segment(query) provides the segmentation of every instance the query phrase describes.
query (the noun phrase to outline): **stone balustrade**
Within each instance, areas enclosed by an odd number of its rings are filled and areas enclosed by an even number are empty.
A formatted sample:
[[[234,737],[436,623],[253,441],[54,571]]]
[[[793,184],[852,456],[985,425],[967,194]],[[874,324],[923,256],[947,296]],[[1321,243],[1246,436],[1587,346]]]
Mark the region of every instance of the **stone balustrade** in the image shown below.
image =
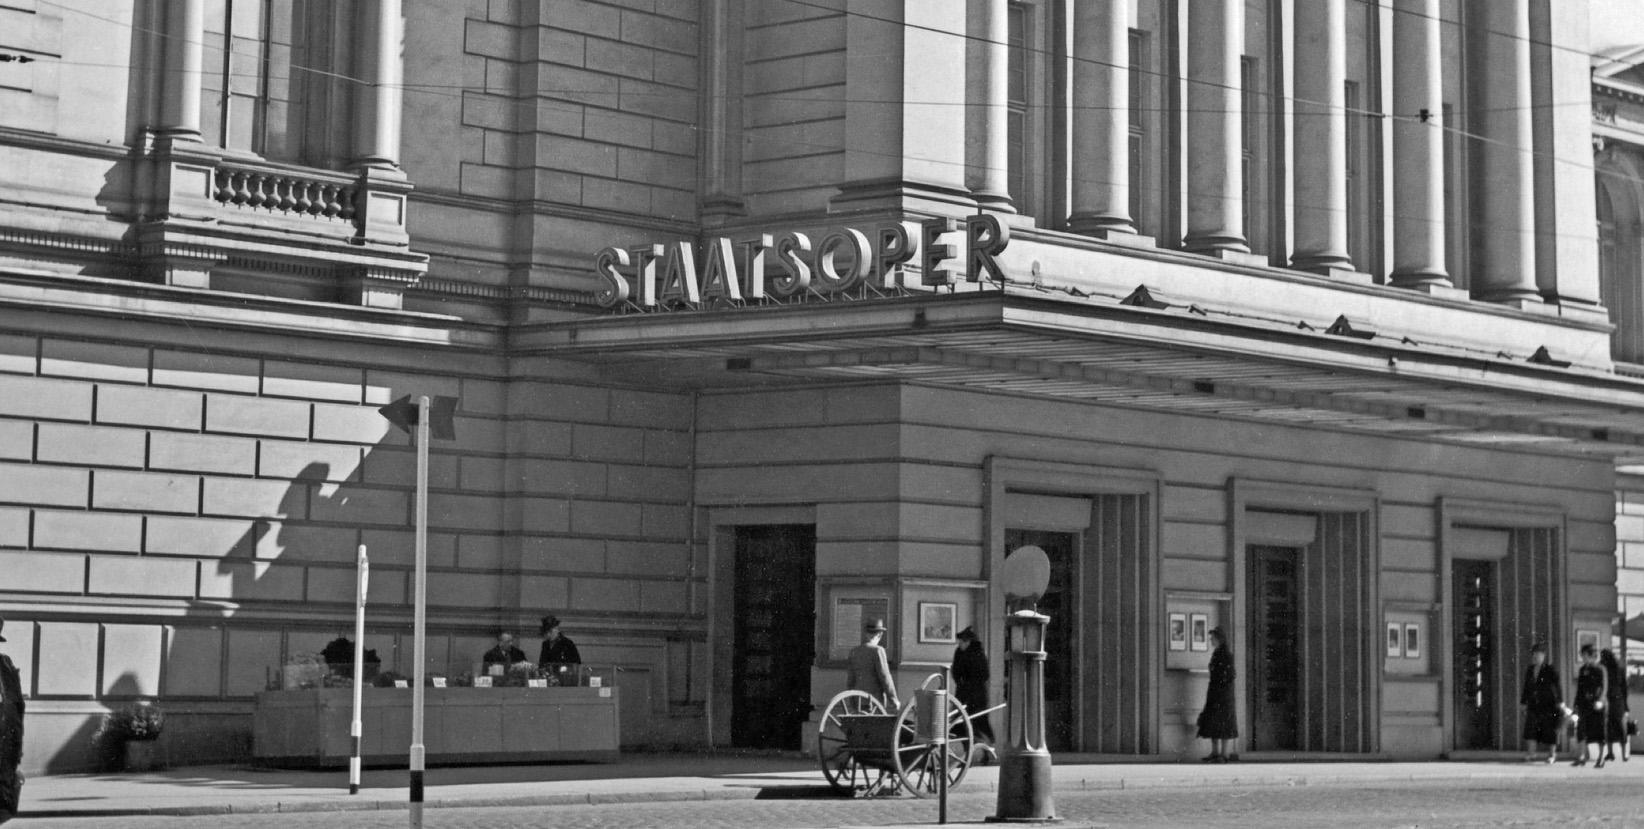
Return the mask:
[[[330,181],[310,176],[301,176],[282,171],[264,170],[224,165],[217,168],[213,176],[212,197],[220,204],[297,216],[353,223],[357,213],[355,205],[358,189],[352,181]]]

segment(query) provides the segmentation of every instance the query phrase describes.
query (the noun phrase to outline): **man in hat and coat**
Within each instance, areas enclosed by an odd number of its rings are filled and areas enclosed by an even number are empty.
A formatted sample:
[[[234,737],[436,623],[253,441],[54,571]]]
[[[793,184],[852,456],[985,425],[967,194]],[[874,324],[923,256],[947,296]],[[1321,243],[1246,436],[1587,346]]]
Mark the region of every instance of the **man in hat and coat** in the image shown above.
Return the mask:
[[[861,644],[852,649],[849,655],[848,668],[848,688],[866,692],[886,704],[891,711],[900,710],[900,705],[895,683],[890,671],[885,650],[880,643],[887,629],[883,619],[873,619],[865,625]]]
[[[22,778],[18,771],[22,749],[24,704],[19,671],[7,656],[0,654],[0,824],[10,820],[18,810]],[[0,617],[0,642],[7,641],[3,635],[4,619]]]

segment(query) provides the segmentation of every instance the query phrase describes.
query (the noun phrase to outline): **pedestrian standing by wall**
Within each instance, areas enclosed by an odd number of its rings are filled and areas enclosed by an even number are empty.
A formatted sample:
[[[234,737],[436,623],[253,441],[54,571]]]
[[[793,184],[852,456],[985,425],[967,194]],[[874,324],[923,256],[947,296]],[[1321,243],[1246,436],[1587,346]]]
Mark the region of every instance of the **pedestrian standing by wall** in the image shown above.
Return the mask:
[[[1627,715],[1629,711],[1627,686],[1625,673],[1619,661],[1611,649],[1605,648],[1600,653],[1600,665],[1606,673],[1607,686],[1605,718],[1606,722],[1606,748],[1604,760],[1608,762],[1617,759],[1616,745],[1620,746],[1620,758],[1624,763],[1630,755],[1630,743],[1626,730]]]
[[[849,655],[847,681],[848,688],[866,692],[878,699],[894,712],[901,708],[894,680],[889,670],[886,652],[880,643],[887,629],[883,619],[875,619],[865,625],[862,644],[853,648]]]
[[[988,708],[988,682],[990,678],[990,669],[987,656],[973,628],[967,627],[957,634],[959,645],[955,651],[951,668],[955,697],[972,717],[974,736],[978,741],[985,740],[990,746],[997,741],[987,714],[977,715]]]
[[[1528,759],[1536,762],[1538,750],[1547,751],[1546,763],[1554,762],[1563,712],[1562,686],[1558,670],[1547,663],[1548,651],[1546,643],[1536,643],[1530,650],[1531,664],[1526,672],[1521,691],[1520,705],[1524,707],[1522,737],[1528,745]]]
[[[1209,639],[1213,649],[1209,665],[1210,679],[1204,707],[1197,721],[1198,737],[1211,740],[1211,753],[1202,759],[1206,762],[1227,762],[1237,757],[1230,749],[1230,743],[1239,736],[1236,713],[1235,692],[1236,670],[1232,654],[1224,631],[1219,627],[1209,631]]]
[[[1596,756],[1595,768],[1602,768],[1604,764],[1603,747],[1605,740],[1608,677],[1604,669],[1598,665],[1597,648],[1590,644],[1581,646],[1580,655],[1582,664],[1577,673],[1574,702],[1578,718],[1579,739],[1584,744],[1578,757],[1572,764],[1579,767],[1585,765],[1591,754]]]
[[[18,810],[23,779],[19,769],[22,749],[24,704],[19,671],[7,656],[0,654],[0,824],[13,818]],[[0,617],[0,644],[7,641],[3,635],[4,619]]]

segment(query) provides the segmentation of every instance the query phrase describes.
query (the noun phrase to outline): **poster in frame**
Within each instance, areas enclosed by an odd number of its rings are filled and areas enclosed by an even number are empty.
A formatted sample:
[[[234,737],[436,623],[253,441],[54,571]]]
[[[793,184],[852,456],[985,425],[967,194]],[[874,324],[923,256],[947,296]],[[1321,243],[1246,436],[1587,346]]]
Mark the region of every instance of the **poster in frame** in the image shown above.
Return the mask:
[[[1400,658],[1404,657],[1403,634],[1403,625],[1398,622],[1386,622],[1386,643],[1385,650],[1387,658]]]
[[[1191,651],[1209,651],[1208,636],[1208,615],[1199,613],[1191,614],[1190,628],[1191,646]]]
[[[1577,631],[1576,652],[1578,656],[1583,648],[1589,645],[1596,649],[1600,647],[1600,634],[1599,630],[1584,629]]]
[[[1168,651],[1186,651],[1188,647],[1188,618],[1186,613],[1174,612],[1168,614]]]
[[[1403,657],[1411,659],[1420,659],[1422,655],[1422,636],[1420,623],[1405,623],[1403,627]]]
[[[956,603],[942,602],[919,602],[918,607],[919,628],[917,640],[921,643],[946,643],[951,644],[956,642],[956,617],[957,607]]]

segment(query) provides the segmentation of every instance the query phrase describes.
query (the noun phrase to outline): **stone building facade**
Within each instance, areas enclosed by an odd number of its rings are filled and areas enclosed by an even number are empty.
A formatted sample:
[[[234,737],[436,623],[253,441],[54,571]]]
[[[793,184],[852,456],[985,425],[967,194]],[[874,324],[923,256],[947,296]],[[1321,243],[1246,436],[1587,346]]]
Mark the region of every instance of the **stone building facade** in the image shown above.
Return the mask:
[[[457,396],[456,439],[431,447],[430,671],[468,671],[498,627],[530,632],[549,611],[620,687],[624,745],[798,747],[843,679],[842,657],[862,618],[882,614],[903,685],[951,658],[953,628],[974,625],[996,657],[1004,648],[999,566],[1018,547],[1040,546],[1052,561],[1049,695],[1053,750],[1132,756],[1191,752],[1209,626],[1227,628],[1240,664],[1244,752],[1418,757],[1516,748],[1516,678],[1530,642],[1547,639],[1559,661],[1639,608],[1628,520],[1644,425],[1627,320],[1638,312],[1637,219],[1592,172],[1594,135],[1623,141],[1629,82],[1593,79],[1585,3],[1538,0],[1135,0],[1131,2],[868,0],[346,0],[13,0],[1,15],[0,113],[0,609],[31,696],[26,769],[58,771],[95,765],[86,738],[111,704],[153,697],[174,714],[164,739],[175,763],[247,757],[255,693],[277,683],[280,666],[349,630],[357,546],[373,560],[367,647],[410,672],[412,450],[376,409],[406,393]],[[1618,99],[1610,127],[1577,106]]]

